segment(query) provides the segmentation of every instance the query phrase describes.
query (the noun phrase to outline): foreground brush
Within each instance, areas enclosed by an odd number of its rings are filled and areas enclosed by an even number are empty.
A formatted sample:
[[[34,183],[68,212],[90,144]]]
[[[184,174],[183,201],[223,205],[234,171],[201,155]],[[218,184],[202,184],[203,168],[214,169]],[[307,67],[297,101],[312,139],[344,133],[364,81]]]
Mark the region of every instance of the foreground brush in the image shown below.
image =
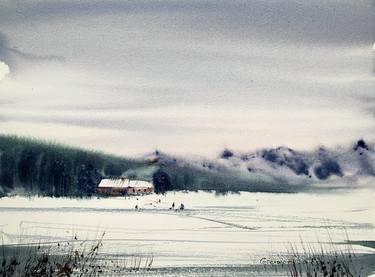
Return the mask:
[[[2,259],[0,269],[0,277],[24,277],[28,276],[45,277],[60,277],[79,276],[83,277],[90,276],[123,276],[125,272],[138,272],[144,270],[150,270],[153,262],[153,255],[148,255],[144,256],[136,255],[121,258],[117,257],[108,257],[98,252],[103,245],[102,240],[103,242],[104,232],[101,237],[94,241],[79,241],[76,236],[71,241],[57,242],[52,245],[47,246],[35,245],[2,246]]]

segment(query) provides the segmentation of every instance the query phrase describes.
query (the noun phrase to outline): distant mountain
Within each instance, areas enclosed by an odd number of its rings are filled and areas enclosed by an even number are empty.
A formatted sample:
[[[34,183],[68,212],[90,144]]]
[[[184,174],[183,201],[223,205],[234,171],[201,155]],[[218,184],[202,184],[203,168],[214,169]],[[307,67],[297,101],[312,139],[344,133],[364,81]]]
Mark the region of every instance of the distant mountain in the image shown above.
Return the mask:
[[[320,148],[310,152],[297,151],[284,146],[275,148],[263,149],[252,152],[237,152],[226,149],[215,159],[191,159],[177,158],[157,151],[145,157],[145,161],[161,166],[167,173],[180,179],[183,174],[186,181],[180,180],[173,185],[178,184],[177,189],[233,190],[262,191],[299,191],[311,189],[314,185],[329,184],[338,184],[342,186],[346,183],[354,184],[359,179],[363,177],[375,177],[375,155],[374,146],[367,144],[364,140],[360,139],[350,147],[333,149]]]

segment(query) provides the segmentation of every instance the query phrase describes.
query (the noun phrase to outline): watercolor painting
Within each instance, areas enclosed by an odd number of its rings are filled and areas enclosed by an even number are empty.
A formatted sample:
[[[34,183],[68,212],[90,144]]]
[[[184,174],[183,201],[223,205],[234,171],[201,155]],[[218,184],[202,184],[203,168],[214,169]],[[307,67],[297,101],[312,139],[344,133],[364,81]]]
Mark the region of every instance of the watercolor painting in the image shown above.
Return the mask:
[[[0,0],[0,276],[98,276],[221,277],[225,276],[356,277],[375,276],[375,2],[370,0],[18,0]]]

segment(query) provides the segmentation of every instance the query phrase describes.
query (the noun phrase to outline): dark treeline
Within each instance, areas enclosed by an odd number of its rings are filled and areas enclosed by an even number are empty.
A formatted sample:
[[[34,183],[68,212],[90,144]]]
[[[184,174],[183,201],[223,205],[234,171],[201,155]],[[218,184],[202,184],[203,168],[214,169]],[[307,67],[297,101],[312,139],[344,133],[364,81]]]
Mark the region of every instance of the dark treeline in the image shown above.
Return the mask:
[[[52,196],[87,196],[94,193],[97,185],[103,176],[120,176],[124,171],[140,166],[141,162],[105,154],[98,152],[84,150],[61,145],[13,136],[0,136],[0,194],[16,190],[23,191],[28,193]]]
[[[196,191],[200,190],[209,191],[215,191],[219,194],[225,194],[229,192],[238,192],[242,191],[259,192],[294,192],[297,188],[290,185],[285,180],[273,178],[266,180],[260,177],[256,177],[250,178],[236,174],[223,168],[216,170],[202,169],[188,165],[176,166],[172,164],[161,166],[159,172],[163,172],[164,176],[163,180],[164,180],[162,187],[168,188],[165,190],[187,190]],[[304,188],[299,186],[298,190],[302,190]]]

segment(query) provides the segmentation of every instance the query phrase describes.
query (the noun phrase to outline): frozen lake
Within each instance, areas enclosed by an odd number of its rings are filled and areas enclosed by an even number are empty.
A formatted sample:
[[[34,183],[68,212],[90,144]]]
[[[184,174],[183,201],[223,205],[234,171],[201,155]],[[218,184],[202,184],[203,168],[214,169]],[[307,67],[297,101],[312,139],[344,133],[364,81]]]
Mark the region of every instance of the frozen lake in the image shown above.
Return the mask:
[[[205,267],[199,272],[210,271],[213,266],[217,272],[212,275],[206,273],[201,276],[227,276],[225,272],[221,275],[217,271],[217,266],[231,268],[239,273],[235,276],[246,276],[246,266],[260,263],[262,257],[273,257],[286,252],[291,244],[300,245],[301,239],[305,243],[319,248],[322,244],[330,245],[334,242],[337,249],[345,249],[349,246],[343,243],[349,238],[354,241],[375,241],[375,192],[371,190],[353,190],[347,191],[313,194],[283,194],[253,193],[229,194],[221,197],[208,192],[169,193],[165,196],[151,195],[135,198],[104,198],[98,199],[34,198],[13,197],[0,199],[0,224],[5,244],[62,242],[76,237],[78,241],[97,238],[105,231],[102,253],[109,257],[113,256],[154,255],[153,267],[160,269],[160,276],[185,276],[189,270],[193,271],[200,267]],[[374,253],[373,249],[354,244],[353,249],[359,253]],[[174,201],[177,207],[183,202],[186,208],[184,211],[173,211],[168,209]],[[181,268],[181,275],[168,275],[168,268]],[[140,210],[133,209],[137,204]]]

